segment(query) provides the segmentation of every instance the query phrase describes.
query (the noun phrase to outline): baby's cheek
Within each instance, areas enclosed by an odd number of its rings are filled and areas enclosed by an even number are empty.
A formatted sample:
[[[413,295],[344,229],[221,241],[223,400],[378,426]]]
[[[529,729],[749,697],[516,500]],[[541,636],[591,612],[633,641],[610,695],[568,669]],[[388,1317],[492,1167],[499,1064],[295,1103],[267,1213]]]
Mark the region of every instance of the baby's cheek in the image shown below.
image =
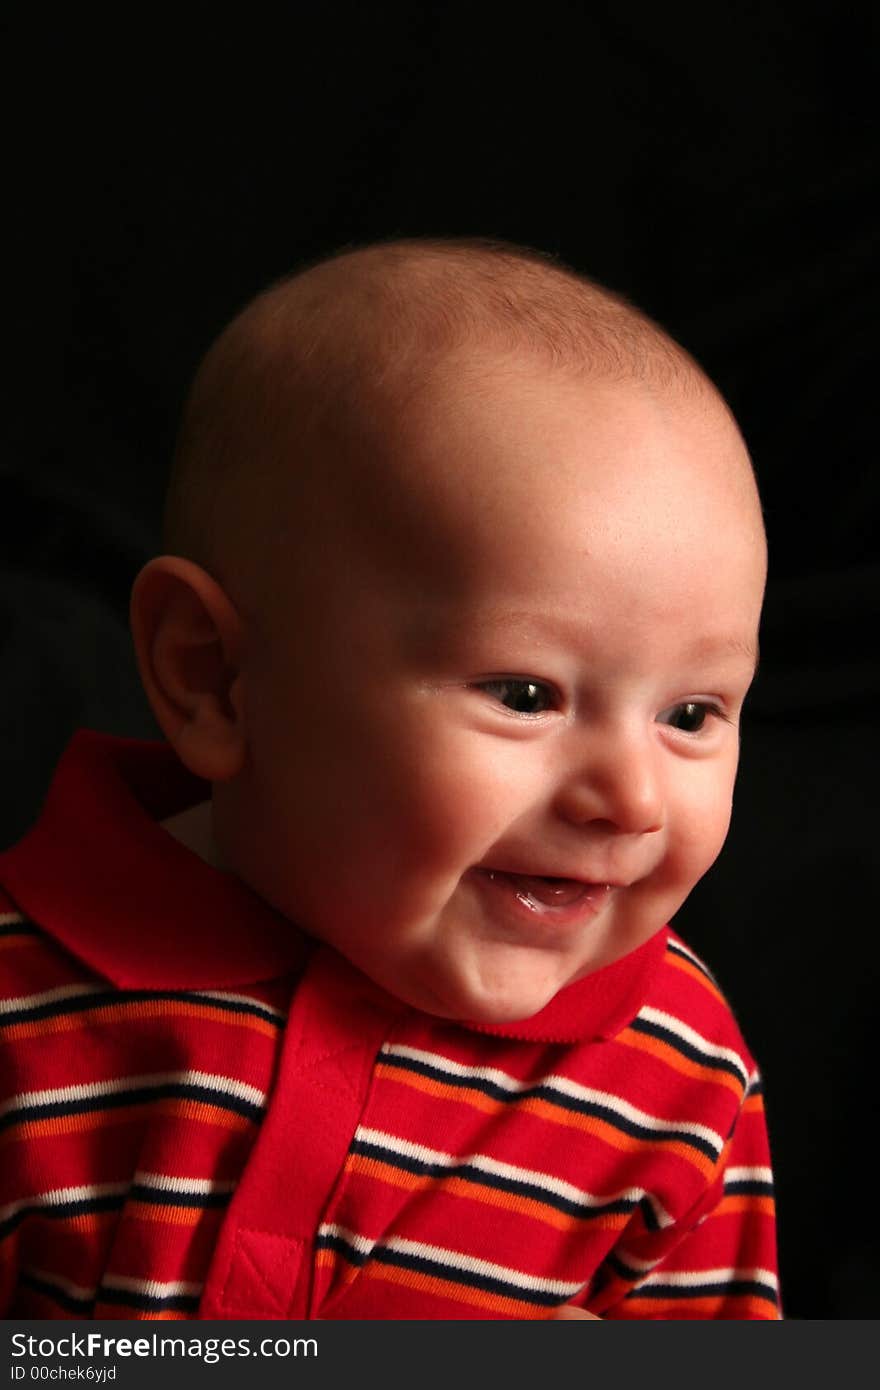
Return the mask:
[[[412,832],[435,844],[458,848],[473,863],[535,803],[538,794],[531,786],[527,767],[521,759],[517,764],[503,746],[486,747],[439,743],[428,753],[424,753],[410,769],[400,795],[413,820]]]
[[[691,887],[704,875],[714,862],[723,847],[729,829],[731,813],[731,801],[729,793],[709,795],[689,808],[675,828],[674,843],[682,874],[689,880]]]

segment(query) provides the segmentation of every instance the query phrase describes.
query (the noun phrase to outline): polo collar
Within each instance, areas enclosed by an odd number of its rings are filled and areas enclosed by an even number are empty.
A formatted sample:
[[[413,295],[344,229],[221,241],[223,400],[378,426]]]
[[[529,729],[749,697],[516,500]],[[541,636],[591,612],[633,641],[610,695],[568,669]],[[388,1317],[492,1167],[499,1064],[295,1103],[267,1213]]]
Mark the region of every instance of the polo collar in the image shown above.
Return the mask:
[[[21,842],[0,854],[0,879],[22,912],[80,960],[121,988],[170,989],[228,988],[301,971],[312,948],[307,937],[236,878],[205,863],[160,826],[161,821],[209,797],[211,787],[187,771],[167,744],[118,738],[80,730],[61,757],[39,820]],[[514,1024],[463,1024],[481,1034],[529,1041],[569,1043],[613,1036],[633,1019],[646,998],[665,951],[669,929],[663,928],[637,950],[561,990],[539,1014]],[[399,1014],[402,1005],[385,995],[390,1011]]]
[[[115,738],[83,730],[75,735],[59,761],[39,820],[21,842],[0,856],[0,880],[26,916],[89,966],[122,988],[175,989],[223,988],[271,978],[302,967],[308,949],[301,933],[233,876],[214,869],[176,841],[158,822],[210,796],[210,786],[190,774],[166,744]]]

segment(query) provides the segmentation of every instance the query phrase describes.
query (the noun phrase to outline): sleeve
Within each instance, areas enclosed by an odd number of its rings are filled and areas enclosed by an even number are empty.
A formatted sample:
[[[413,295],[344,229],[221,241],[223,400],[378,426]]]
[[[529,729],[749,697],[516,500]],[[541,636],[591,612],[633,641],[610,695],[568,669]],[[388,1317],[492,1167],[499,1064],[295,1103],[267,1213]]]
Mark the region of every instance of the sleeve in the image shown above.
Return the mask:
[[[20,943],[26,940],[26,929],[20,916],[0,894],[0,951],[5,968],[0,973],[0,1318],[12,1316],[18,1280],[18,1258],[19,1230],[24,1206],[19,1175],[20,1146],[13,1131],[17,1094],[21,1089],[16,1061],[15,1032],[15,1007],[17,991],[10,967]]]
[[[65,1075],[57,1069],[57,1057],[69,1057],[69,1044],[63,1035],[58,1051],[47,1048],[42,1018],[58,996],[77,991],[59,975],[57,953],[0,889],[0,1317],[29,1317],[33,1291],[55,1243],[57,1226],[49,1214],[62,1210],[59,1198],[65,1184],[63,1178],[56,1178],[55,1156],[64,1152],[65,1137],[55,1124],[50,1110],[54,1088]],[[33,1101],[41,1095],[48,1103],[41,1107],[48,1118],[44,1124],[35,1123]]]
[[[626,1235],[606,1260],[584,1306],[601,1317],[614,1320],[778,1320],[781,1316],[778,1283],[773,1185],[760,1075],[754,1070],[731,1134],[723,1149],[707,1190],[686,1216],[664,1231]]]

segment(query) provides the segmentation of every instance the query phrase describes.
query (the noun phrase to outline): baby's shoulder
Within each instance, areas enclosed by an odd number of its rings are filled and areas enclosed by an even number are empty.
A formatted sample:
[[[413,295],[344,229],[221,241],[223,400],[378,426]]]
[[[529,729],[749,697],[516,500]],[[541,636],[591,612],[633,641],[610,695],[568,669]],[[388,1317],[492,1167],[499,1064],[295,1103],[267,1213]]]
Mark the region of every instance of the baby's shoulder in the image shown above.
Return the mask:
[[[674,932],[669,931],[662,960],[640,1013],[646,1022],[655,1012],[667,1010],[686,1025],[740,1050],[746,1057],[750,1055],[736,1016],[735,1009],[715,975],[699,954]]]
[[[668,932],[665,951],[636,1014],[618,1038],[695,1081],[716,1083],[729,1088],[743,1098],[761,1084],[756,1064],[733,1009],[714,974],[698,954],[675,933]]]
[[[109,988],[0,892],[0,1058],[0,1083],[8,1097],[9,1090],[29,1089],[40,1080],[45,1085],[46,1062],[51,1052],[61,1070],[70,1070],[78,1051],[79,1036],[71,1027],[72,1020],[82,1012],[85,1001],[92,1002]]]
[[[22,1007],[30,1003],[35,1007],[38,1000],[44,1004],[59,990],[72,988],[79,982],[84,973],[74,960],[54,942],[51,937],[19,910],[7,896],[0,891],[0,1024],[8,1037],[22,1022]]]

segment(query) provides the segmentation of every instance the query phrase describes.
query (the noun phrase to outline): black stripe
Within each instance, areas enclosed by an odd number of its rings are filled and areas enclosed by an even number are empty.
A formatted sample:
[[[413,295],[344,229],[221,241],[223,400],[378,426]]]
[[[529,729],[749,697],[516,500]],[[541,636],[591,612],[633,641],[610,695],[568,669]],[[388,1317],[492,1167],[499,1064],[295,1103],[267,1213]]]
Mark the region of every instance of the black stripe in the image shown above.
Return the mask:
[[[36,1203],[23,1207],[0,1224],[0,1237],[10,1233],[29,1217],[34,1215],[51,1219],[65,1219],[84,1214],[122,1209],[127,1199],[127,1192],[122,1192],[75,1200],[63,1203],[44,1204]]]
[[[23,1271],[21,1278],[21,1282],[24,1286],[29,1287],[67,1310],[76,1313],[89,1313],[94,1307],[94,1295],[77,1296],[64,1290],[34,1274]]]
[[[355,1139],[350,1147],[352,1153],[376,1159],[398,1169],[420,1176],[436,1179],[451,1177],[460,1178],[481,1186],[531,1198],[542,1204],[556,1209],[565,1214],[587,1219],[619,1213],[629,1214],[637,1204],[633,1199],[618,1198],[598,1206],[591,1206],[548,1190],[535,1183],[489,1172],[465,1162],[452,1166],[429,1162],[405,1155],[369,1142]]]
[[[387,1065],[412,1072],[456,1088],[477,1090],[492,1098],[507,1103],[537,1095],[538,1088],[536,1087],[514,1093],[484,1077],[472,1076],[464,1076],[444,1071],[441,1067],[427,1063],[419,1059],[387,1053],[380,1053],[380,1060]]]
[[[694,1299],[708,1296],[741,1295],[752,1295],[762,1298],[776,1307],[778,1303],[776,1292],[757,1280],[732,1280],[728,1282],[709,1282],[696,1286],[653,1283],[633,1290],[627,1294],[627,1298],[675,1299]]]
[[[602,1266],[610,1268],[618,1277],[630,1283],[638,1279],[645,1277],[646,1271],[644,1267],[635,1268],[627,1265],[624,1258],[611,1252],[606,1258]]]
[[[186,1003],[196,1008],[214,1008],[233,1015],[257,1017],[280,1029],[283,1023],[272,1010],[256,1001],[246,1002],[209,998],[192,991],[162,991],[140,990],[124,991],[98,990],[25,1007],[7,1012],[0,1019],[0,1027],[10,1027],[25,1022],[41,1021],[55,1017],[63,1017],[100,1008],[123,1009],[134,1004],[156,1002]]]
[[[131,1199],[157,1205],[178,1208],[207,1209],[224,1207],[230,1202],[233,1192],[192,1193],[171,1191],[136,1183],[132,1185],[130,1193]]]
[[[231,1199],[232,1193],[210,1193],[206,1194],[170,1193],[139,1184],[134,1184],[123,1193],[108,1194],[61,1203],[44,1204],[36,1203],[21,1208],[11,1217],[0,1223],[0,1237],[10,1234],[21,1222],[34,1215],[56,1219],[65,1219],[80,1215],[121,1209],[128,1200],[138,1200],[166,1206],[204,1209],[225,1207]]]
[[[661,1225],[654,1207],[647,1194],[638,1204],[643,1218],[646,1229],[651,1232],[656,1232],[661,1229]]]
[[[750,1180],[725,1180],[724,1187],[724,1195],[736,1194],[743,1195],[774,1196],[774,1187],[772,1182],[768,1181],[748,1179]]]
[[[361,1268],[365,1265],[372,1256],[373,1250],[363,1252],[339,1236],[334,1234],[325,1233],[318,1236],[315,1243],[317,1249],[331,1249],[344,1255],[351,1264]]]
[[[102,1288],[99,1292],[96,1301],[101,1304],[109,1304],[117,1306],[129,1306],[145,1311],[167,1310],[187,1312],[197,1311],[201,1295],[180,1294],[176,1295],[152,1295],[112,1288]]]
[[[190,1099],[208,1103],[213,1107],[238,1113],[252,1120],[258,1120],[262,1114],[262,1107],[239,1097],[190,1083],[164,1083],[154,1087],[138,1087],[95,1097],[88,1097],[23,1106],[0,1117],[0,1130],[32,1121],[115,1109],[167,1099]]]
[[[475,1090],[508,1104],[520,1103],[525,1100],[540,1098],[561,1109],[605,1120],[616,1129],[633,1137],[656,1143],[682,1143],[704,1154],[712,1161],[717,1161],[719,1150],[707,1140],[682,1130],[666,1130],[659,1132],[623,1117],[612,1109],[597,1102],[576,1098],[543,1083],[512,1092],[483,1077],[458,1075],[415,1059],[384,1053],[380,1057],[385,1063],[441,1082],[452,1087]]]
[[[732,1076],[744,1087],[748,1084],[748,1073],[745,1067],[740,1068],[728,1059],[715,1057],[704,1053],[695,1045],[682,1038],[672,1030],[660,1024],[637,1016],[630,1025],[633,1030],[656,1038],[666,1043],[685,1057],[709,1068],[728,1073]],[[742,1072],[746,1073],[745,1079]]]
[[[43,934],[32,924],[26,921],[0,925],[0,938],[5,937],[20,936],[39,936]]]
[[[667,942],[667,950],[693,966],[697,970],[709,981],[717,988],[719,988],[717,980],[708,968],[700,961],[681,948],[673,941],[670,938]]]
[[[352,1263],[360,1267],[371,1259],[379,1263],[439,1278],[446,1281],[542,1307],[556,1307],[564,1300],[552,1293],[524,1288],[494,1276],[459,1269],[417,1254],[401,1252],[376,1244],[367,1255],[358,1251],[342,1238],[334,1235],[323,1235],[318,1238],[317,1245],[324,1248],[331,1248],[342,1254]]]

